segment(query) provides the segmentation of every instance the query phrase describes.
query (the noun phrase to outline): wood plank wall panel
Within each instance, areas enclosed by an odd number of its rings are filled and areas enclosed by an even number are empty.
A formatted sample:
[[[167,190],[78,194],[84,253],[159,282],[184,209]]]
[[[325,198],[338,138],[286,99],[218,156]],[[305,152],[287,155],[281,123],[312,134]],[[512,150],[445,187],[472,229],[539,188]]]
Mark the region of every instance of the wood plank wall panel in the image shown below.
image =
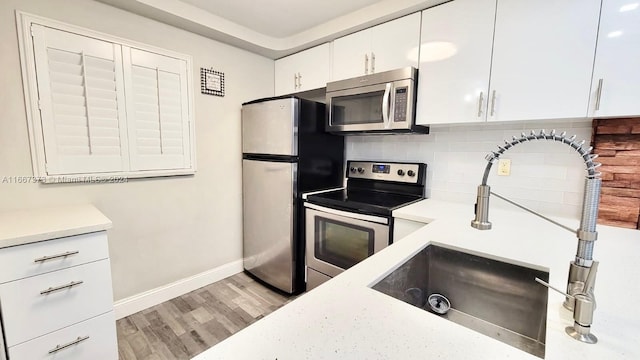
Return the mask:
[[[592,144],[595,153],[599,155],[598,162],[603,163],[600,169],[603,179],[598,223],[627,228],[640,229],[640,118],[626,118],[624,119],[597,119],[593,121],[593,133]]]

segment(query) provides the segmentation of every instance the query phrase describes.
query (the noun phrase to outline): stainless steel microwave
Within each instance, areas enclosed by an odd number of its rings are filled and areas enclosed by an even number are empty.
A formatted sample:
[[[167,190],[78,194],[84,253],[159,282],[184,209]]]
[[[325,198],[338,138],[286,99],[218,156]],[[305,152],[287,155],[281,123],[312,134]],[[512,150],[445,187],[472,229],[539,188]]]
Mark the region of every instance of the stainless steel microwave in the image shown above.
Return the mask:
[[[370,133],[374,134],[383,133],[408,133],[412,132],[429,133],[429,128],[415,124],[415,109],[416,109],[418,70],[412,67],[399,69],[343,80],[328,83],[326,89],[327,118],[326,131],[334,133]]]

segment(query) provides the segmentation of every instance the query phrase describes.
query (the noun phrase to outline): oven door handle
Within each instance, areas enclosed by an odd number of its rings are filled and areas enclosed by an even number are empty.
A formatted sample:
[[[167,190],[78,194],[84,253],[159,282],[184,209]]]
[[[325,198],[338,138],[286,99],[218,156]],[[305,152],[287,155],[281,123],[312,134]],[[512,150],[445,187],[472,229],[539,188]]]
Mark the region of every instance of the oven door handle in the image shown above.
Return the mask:
[[[389,219],[385,217],[363,214],[346,211],[329,208],[306,202],[304,204],[305,207],[332,214],[349,218],[373,222],[388,225],[389,223]]]

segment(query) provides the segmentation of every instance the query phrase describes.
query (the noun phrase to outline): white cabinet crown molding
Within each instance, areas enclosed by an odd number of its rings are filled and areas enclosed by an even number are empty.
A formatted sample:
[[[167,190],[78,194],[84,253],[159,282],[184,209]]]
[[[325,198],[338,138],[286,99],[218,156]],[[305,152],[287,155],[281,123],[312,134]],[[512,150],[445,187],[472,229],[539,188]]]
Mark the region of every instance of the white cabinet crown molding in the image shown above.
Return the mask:
[[[104,3],[144,16],[241,48],[275,59],[292,54],[299,51],[378,24],[388,21],[446,2],[446,0],[384,0],[344,15],[291,36],[279,38],[265,35],[179,0],[98,0]]]

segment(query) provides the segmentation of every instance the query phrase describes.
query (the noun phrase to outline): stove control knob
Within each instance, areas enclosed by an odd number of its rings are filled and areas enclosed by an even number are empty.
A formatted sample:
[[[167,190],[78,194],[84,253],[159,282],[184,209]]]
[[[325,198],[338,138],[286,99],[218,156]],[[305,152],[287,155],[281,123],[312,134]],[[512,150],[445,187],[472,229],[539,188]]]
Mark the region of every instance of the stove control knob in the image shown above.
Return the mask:
[[[407,173],[408,176],[412,177],[416,175],[414,171],[413,170],[409,170]]]
[[[406,175],[405,174],[404,170],[400,169],[397,171],[397,175],[402,176]]]
[[[358,173],[363,174],[365,171],[365,169],[361,167],[358,167],[357,169]]]
[[[355,173],[356,172],[356,168],[354,167],[350,167],[350,171],[351,173]]]

